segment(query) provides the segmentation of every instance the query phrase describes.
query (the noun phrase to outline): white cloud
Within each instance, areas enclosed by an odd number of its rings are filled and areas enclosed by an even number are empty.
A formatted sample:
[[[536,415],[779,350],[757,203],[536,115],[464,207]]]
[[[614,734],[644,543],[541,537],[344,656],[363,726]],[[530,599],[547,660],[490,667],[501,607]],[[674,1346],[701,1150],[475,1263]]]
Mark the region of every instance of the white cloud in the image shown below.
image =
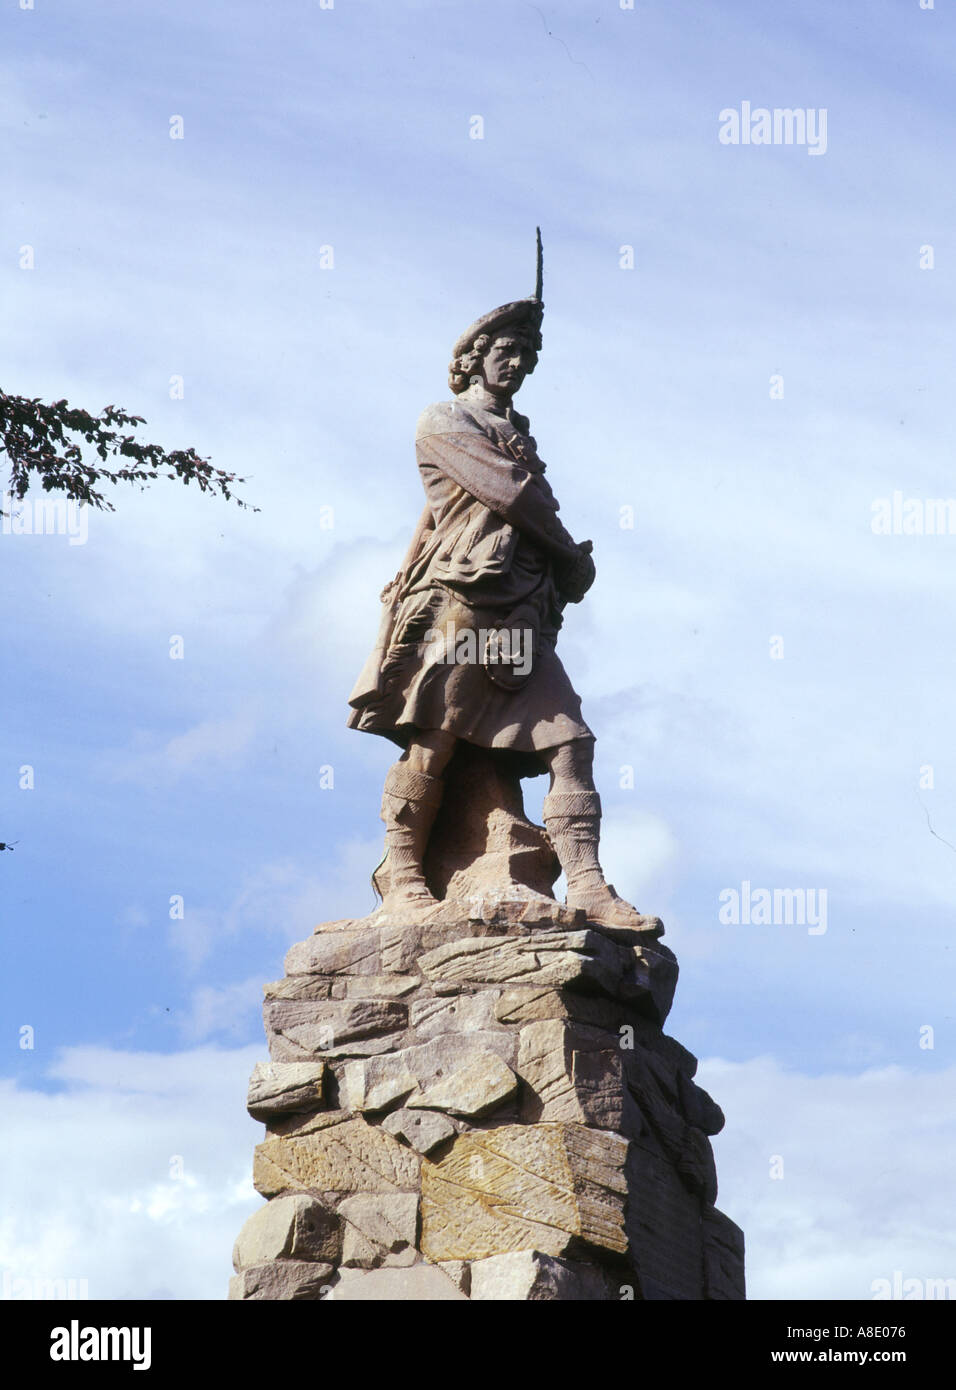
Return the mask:
[[[265,1048],[200,1048],[172,1054],[129,1053],[91,1047],[65,1049],[48,1074],[66,1089],[52,1094],[0,1083],[9,1136],[4,1159],[5,1212],[0,1222],[0,1268],[16,1278],[86,1278],[91,1298],[223,1298],[232,1244],[245,1218],[260,1204],[250,1185],[252,1151],[262,1132],[243,1113],[247,1077]],[[711,1059],[701,1064],[699,1078],[728,1114],[727,1129],[715,1142],[721,1190],[718,1206],[745,1228],[749,1295],[756,1299],[868,1299],[878,1278],[953,1278],[956,1270],[951,1237],[956,1211],[950,1168],[956,1133],[956,1070],[921,1074],[895,1066],[854,1075],[808,1076],[782,1068],[772,1057],[734,1063]],[[769,1177],[772,1156],[783,1158],[784,1178]],[[179,1158],[184,1176],[169,1176]]]
[[[200,1042],[217,1034],[227,1038],[244,1039],[248,1034],[251,1020],[262,1004],[263,982],[258,976],[221,987],[201,986],[192,993],[188,1014],[178,1022],[184,1041],[191,1043]]]
[[[168,740],[162,748],[117,755],[114,759],[113,775],[118,780],[129,780],[149,785],[174,781],[185,774],[225,766],[236,766],[248,746],[255,730],[255,720],[249,711],[240,711],[230,716],[207,719]],[[141,734],[136,737],[139,742],[150,742]]]
[[[758,1299],[870,1299],[874,1281],[902,1270],[905,1278],[956,1278],[956,1253],[951,1234],[956,1222],[956,1193],[950,1175],[956,1143],[956,1068],[923,1072],[897,1066],[866,1070],[858,1074],[810,1076],[786,1069],[770,1056],[739,1063],[710,1059],[700,1064],[698,1079],[725,1111],[728,1125],[715,1142],[720,1192],[717,1205],[745,1229],[749,1296]],[[783,1159],[783,1178],[770,1178],[773,1156]]]
[[[227,1051],[209,1047],[170,1055],[119,1052],[101,1048],[66,1049],[50,1070],[51,1079],[63,1081],[66,1089],[53,1094],[23,1088],[5,1080],[0,1086],[8,1130],[4,1158],[4,1212],[0,1220],[0,1268],[14,1279],[86,1279],[90,1298],[225,1298],[232,1244],[244,1220],[261,1203],[251,1186],[252,1150],[262,1130],[244,1114],[247,1075],[265,1052],[262,1047]]]

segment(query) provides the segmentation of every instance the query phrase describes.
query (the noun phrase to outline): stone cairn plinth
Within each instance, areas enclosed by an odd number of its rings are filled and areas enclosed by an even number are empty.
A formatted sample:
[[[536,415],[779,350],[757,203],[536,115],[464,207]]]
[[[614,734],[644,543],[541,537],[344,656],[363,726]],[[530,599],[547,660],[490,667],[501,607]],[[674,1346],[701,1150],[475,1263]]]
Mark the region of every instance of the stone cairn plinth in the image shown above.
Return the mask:
[[[743,1234],[715,1205],[717,1186],[710,1136],[721,1130],[724,1115],[695,1081],[696,1058],[662,1031],[677,983],[677,959],[660,941],[660,921],[646,917],[644,930],[596,927],[539,892],[510,882],[508,894],[449,899],[416,920],[394,920],[380,911],[368,918],[325,923],[288,951],[285,978],[265,987],[265,1022],[271,1061],[255,1066],[247,1109],[267,1127],[254,1159],[254,1183],[267,1202],[246,1222],[235,1245],[232,1299],[712,1300],[745,1298]],[[503,817],[482,815],[501,840]],[[517,840],[526,854],[530,834],[520,825]]]

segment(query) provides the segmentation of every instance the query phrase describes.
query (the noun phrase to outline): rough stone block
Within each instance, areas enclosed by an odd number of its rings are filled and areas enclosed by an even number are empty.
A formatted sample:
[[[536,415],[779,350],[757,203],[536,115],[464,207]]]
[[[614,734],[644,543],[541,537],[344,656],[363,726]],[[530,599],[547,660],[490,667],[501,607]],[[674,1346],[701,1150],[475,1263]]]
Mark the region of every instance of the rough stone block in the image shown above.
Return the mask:
[[[476,1118],[487,1114],[516,1094],[518,1083],[515,1074],[501,1058],[491,1051],[482,1051],[473,1054],[452,1070],[424,1087],[420,1093],[411,1093],[406,1102],[407,1108],[436,1110],[459,1116]]]
[[[311,1190],[334,1193],[388,1193],[414,1191],[418,1188],[420,1158],[379,1127],[367,1124],[362,1118],[354,1118],[310,1134],[268,1139],[256,1148],[253,1175],[254,1185],[263,1196],[271,1196],[289,1190]]]
[[[283,1258],[298,1260],[337,1261],[342,1245],[341,1223],[335,1212],[313,1197],[304,1193],[275,1198],[250,1216],[239,1233],[233,1249],[233,1265],[237,1272]]]
[[[682,1111],[689,1124],[701,1130],[707,1135],[715,1135],[721,1132],[725,1123],[725,1118],[722,1110],[704,1089],[695,1084],[688,1076],[678,1073],[678,1092]]]
[[[383,971],[391,973],[404,974],[414,973],[417,969],[417,960],[422,948],[421,943],[423,929],[418,925],[398,924],[386,925],[381,927],[381,958]]]
[[[353,1112],[340,1109],[330,1109],[304,1114],[294,1114],[270,1118],[266,1123],[267,1135],[295,1137],[338,1125],[354,1117]]]
[[[557,1256],[587,1246],[622,1253],[628,1245],[624,1231],[625,1167],[628,1144],[622,1137],[572,1124],[540,1124],[532,1126],[512,1125],[460,1134],[440,1161],[422,1160],[422,1252],[431,1260],[471,1260],[528,1248]]]
[[[373,1113],[383,1111],[402,1100],[418,1088],[418,1079],[406,1062],[401,1051],[381,1057],[351,1061],[345,1064],[340,1092],[343,1102],[352,1111]]]
[[[366,975],[347,978],[346,984],[346,995],[349,999],[358,998],[364,999],[379,998],[389,999],[404,997],[421,986],[422,980],[418,975],[385,974],[381,975]]]
[[[622,1125],[624,1085],[621,1056],[617,1037],[602,1030],[549,1018],[521,1028],[516,1068],[529,1089],[523,1109],[523,1117],[530,1121],[577,1121],[604,1129],[620,1130]]]
[[[715,1158],[708,1138],[702,1131],[692,1126],[686,1126],[683,1135],[683,1145],[676,1164],[677,1171],[691,1191],[698,1193],[705,1204],[712,1205],[716,1202],[718,1189]]]
[[[532,1301],[610,1301],[611,1295],[607,1276],[595,1266],[561,1259],[532,1250],[520,1250],[471,1262],[470,1298],[475,1301],[498,1301],[509,1300]]]
[[[380,930],[366,926],[344,930],[320,930],[309,938],[292,946],[285,957],[285,970],[287,977],[305,974],[332,975],[346,973],[354,975],[373,975],[382,973]]]
[[[409,1024],[418,1040],[423,1042],[448,1033],[469,1033],[475,1031],[498,1030],[502,1027],[494,1012],[500,990],[486,990],[477,993],[435,998],[423,997],[412,1002],[409,1011]]]
[[[332,1264],[282,1260],[241,1271],[230,1280],[228,1300],[272,1300],[319,1301],[331,1296],[333,1289],[331,1282],[334,1273]]]
[[[571,990],[559,990],[518,984],[502,990],[496,1003],[495,1015],[500,1023],[519,1026],[534,1022],[552,1019],[574,1020],[616,1032],[624,1025],[633,1022],[633,1011],[631,1006],[603,996],[582,994]]]
[[[437,1266],[451,1279],[456,1286],[465,1296],[469,1296],[471,1283],[471,1265],[464,1261],[442,1261]]]
[[[334,978],[311,975],[285,976],[282,980],[267,983],[262,990],[267,1001],[284,999],[289,1000],[319,1000],[345,996],[345,983]]]
[[[318,1055],[330,1056],[386,1050],[399,1040],[407,1024],[407,1006],[394,1000],[354,1000],[304,1001],[288,1000],[268,1001],[263,1009],[271,1058],[275,1061],[293,1061],[313,1059]]]
[[[712,1205],[716,1198],[716,1171],[712,1149],[702,1130],[689,1124],[682,1116],[679,1100],[679,1073],[670,1071],[663,1059],[644,1049],[636,1049],[622,1053],[628,1087],[662,1152],[675,1172],[679,1174],[687,1187]]]
[[[402,1138],[421,1154],[429,1154],[439,1145],[456,1134],[456,1129],[453,1123],[439,1112],[415,1111],[403,1108],[389,1114],[382,1122],[382,1127],[397,1138]]]
[[[471,936],[445,942],[419,956],[419,966],[437,994],[448,993],[470,986],[486,984],[529,985],[587,992],[602,992],[611,999],[629,1003],[661,1024],[670,1008],[677,979],[676,958],[660,944],[623,945],[611,940],[601,928],[592,927],[580,930],[531,932],[520,936]]]
[[[639,1275],[644,1298],[694,1300],[703,1299],[703,1242],[700,1198],[689,1191],[667,1158],[649,1143],[638,1141],[632,1144],[627,1166],[629,1192],[626,1221],[630,1258]]]
[[[399,1052],[376,1058],[351,1061],[345,1064],[340,1092],[343,1102],[351,1111],[366,1112],[380,1112],[401,1101],[418,1087],[418,1079]]]
[[[745,1251],[744,1232],[732,1221],[717,1209],[709,1208],[703,1214],[704,1270],[704,1297],[710,1300],[742,1300],[746,1299],[745,1274]]]
[[[250,1081],[246,1108],[253,1117],[264,1121],[278,1115],[309,1112],[322,1107],[322,1085],[325,1068],[324,1062],[303,1063],[256,1063]]]
[[[383,1110],[399,1101],[409,1108],[445,1108],[461,1114],[482,1113],[515,1092],[516,1080],[507,1067],[508,1077],[498,1064],[513,1059],[517,1040],[509,1031],[477,1032],[467,1035],[451,1034],[379,1057],[358,1059],[345,1065],[342,1092],[344,1103],[355,1111],[370,1112]],[[430,1093],[434,1098],[425,1102],[425,1096]],[[475,1104],[479,1110],[466,1109]]]
[[[451,1279],[437,1265],[423,1262],[407,1268],[386,1268],[367,1270],[353,1268],[341,1269],[329,1296],[334,1301],[410,1301],[423,1302],[444,1301],[463,1301],[465,1296]]]
[[[663,1025],[672,1007],[679,972],[676,957],[668,948],[655,941],[633,946],[630,951],[631,965],[625,972],[623,987],[618,997],[632,1000],[658,1024]]]
[[[524,982],[541,986],[592,985],[616,994],[623,973],[626,950],[613,944],[596,930],[557,932],[543,931],[524,937],[469,937],[442,945],[422,956],[419,961],[419,967],[439,993],[468,985]]]
[[[339,1205],[338,1211],[345,1221],[342,1250],[342,1265],[369,1269],[382,1266],[405,1266],[415,1264],[420,1258],[417,1249],[418,1195],[410,1194],[373,1195],[359,1194],[345,1198]]]

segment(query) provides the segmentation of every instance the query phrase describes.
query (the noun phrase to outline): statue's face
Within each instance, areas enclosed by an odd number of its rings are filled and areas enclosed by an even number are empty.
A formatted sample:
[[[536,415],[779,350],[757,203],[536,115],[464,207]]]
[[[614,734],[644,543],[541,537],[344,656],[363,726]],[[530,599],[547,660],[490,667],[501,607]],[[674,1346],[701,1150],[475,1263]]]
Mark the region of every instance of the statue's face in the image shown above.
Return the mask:
[[[536,353],[526,338],[504,334],[495,339],[482,359],[482,372],[486,388],[496,396],[509,397],[518,391],[526,376],[535,367]]]

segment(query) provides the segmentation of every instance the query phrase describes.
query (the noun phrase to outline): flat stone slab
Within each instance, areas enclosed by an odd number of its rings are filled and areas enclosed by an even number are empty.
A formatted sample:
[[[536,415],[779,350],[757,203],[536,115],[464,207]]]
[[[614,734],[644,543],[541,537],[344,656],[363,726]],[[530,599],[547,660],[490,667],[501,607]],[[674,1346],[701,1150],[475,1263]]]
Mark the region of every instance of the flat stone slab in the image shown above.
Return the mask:
[[[412,1301],[421,1302],[465,1300],[465,1296],[448,1275],[434,1265],[422,1262],[409,1268],[388,1268],[371,1270],[345,1269],[341,1271],[328,1296],[333,1301]]]
[[[292,946],[285,956],[285,971],[287,976],[315,974],[324,975],[375,975],[383,973],[380,931],[365,927],[336,923],[318,928],[313,936]]]
[[[496,1016],[496,1005],[501,989],[485,989],[474,993],[435,997],[424,996],[411,1001],[409,1008],[409,1025],[418,1041],[423,1042],[448,1033],[467,1033],[490,1030],[505,1032],[505,1027]]]
[[[401,1108],[386,1116],[381,1125],[390,1134],[402,1139],[418,1152],[424,1155],[429,1153],[457,1133],[455,1126],[447,1117],[439,1113]]]
[[[345,983],[332,977],[308,975],[291,975],[277,981],[267,983],[263,988],[264,997],[267,1001],[283,999],[293,1000],[317,1000],[344,997],[346,993]]]
[[[418,1093],[413,1092],[405,1101],[408,1109],[429,1109],[464,1117],[476,1118],[485,1115],[515,1095],[518,1087],[517,1077],[508,1065],[493,1052],[486,1050],[471,1056],[460,1065],[443,1076],[435,1079]]]
[[[612,1294],[610,1282],[604,1272],[592,1266],[546,1255],[539,1251],[522,1250],[473,1261],[470,1267],[470,1298],[475,1301],[607,1301],[620,1295]]]
[[[395,1045],[407,1025],[408,1007],[398,1000],[355,999],[351,1000],[268,1000],[264,1007],[264,1017],[271,1058],[275,1061],[311,1060],[319,1056],[332,1057],[348,1054],[384,1051]]]
[[[440,1161],[422,1160],[422,1251],[429,1260],[474,1260],[518,1250],[534,1250],[557,1256],[588,1247],[621,1254],[627,1249],[624,1219],[628,1141],[619,1135],[597,1132],[575,1124],[540,1124],[531,1126],[512,1125],[460,1134]]]
[[[309,1190],[334,1193],[388,1193],[416,1191],[419,1183],[419,1156],[383,1130],[357,1117],[309,1134],[269,1139],[256,1147],[252,1180],[258,1192],[267,1197],[289,1190]]]
[[[590,985],[615,996],[625,987],[632,962],[626,949],[615,945],[593,929],[562,932],[543,932],[524,937],[471,937],[444,944],[424,954],[418,962],[422,972],[438,992],[467,985],[525,983],[547,986]]]
[[[246,1108],[254,1118],[265,1121],[279,1115],[314,1111],[322,1107],[322,1086],[326,1068],[323,1061],[314,1062],[272,1063],[257,1063],[250,1079]]]
[[[571,909],[553,900],[531,893],[521,897],[508,897],[499,893],[488,892],[471,896],[465,899],[445,898],[432,908],[412,913],[387,913],[381,908],[364,920],[367,926],[407,927],[411,925],[432,928],[459,926],[463,923],[481,923],[498,931],[508,927],[540,928],[584,926],[587,917],[581,909]]]
[[[332,1264],[289,1260],[281,1260],[241,1271],[230,1280],[228,1300],[273,1301],[320,1301],[332,1295],[334,1270]]]
[[[514,1094],[518,1083],[508,1063],[514,1059],[517,1038],[505,1030],[444,1035],[417,1046],[406,1048],[379,1057],[358,1059],[345,1063],[341,1091],[343,1103],[353,1110],[368,1113],[386,1110],[401,1102],[405,1107],[438,1109],[464,1115],[481,1115]]]

